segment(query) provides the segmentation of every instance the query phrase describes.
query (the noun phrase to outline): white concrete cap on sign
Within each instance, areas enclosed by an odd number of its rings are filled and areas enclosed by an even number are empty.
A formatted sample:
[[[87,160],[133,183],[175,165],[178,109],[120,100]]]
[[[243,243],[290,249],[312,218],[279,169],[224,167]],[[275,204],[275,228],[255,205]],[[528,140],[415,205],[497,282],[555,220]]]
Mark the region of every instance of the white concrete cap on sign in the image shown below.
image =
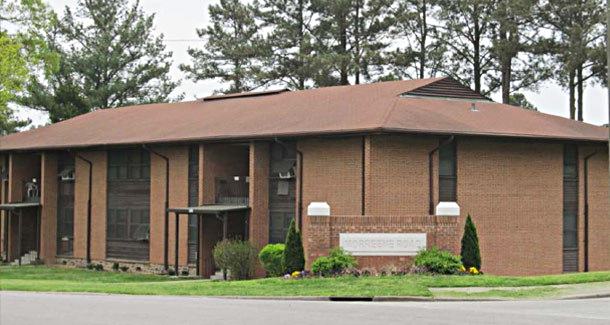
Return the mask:
[[[330,207],[328,203],[326,202],[312,202],[308,205],[307,210],[308,217],[309,216],[330,216]]]
[[[459,216],[460,214],[460,209],[459,205],[455,202],[439,202],[437,206],[436,207],[436,215],[439,216]]]

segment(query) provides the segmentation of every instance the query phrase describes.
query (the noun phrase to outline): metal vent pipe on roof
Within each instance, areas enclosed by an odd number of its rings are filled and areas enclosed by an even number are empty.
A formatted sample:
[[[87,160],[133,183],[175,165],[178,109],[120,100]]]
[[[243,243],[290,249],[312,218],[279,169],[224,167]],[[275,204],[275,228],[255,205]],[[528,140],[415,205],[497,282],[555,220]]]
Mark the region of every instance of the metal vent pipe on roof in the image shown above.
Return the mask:
[[[477,112],[478,110],[475,103],[473,102],[472,101],[470,108],[471,111],[473,112]]]

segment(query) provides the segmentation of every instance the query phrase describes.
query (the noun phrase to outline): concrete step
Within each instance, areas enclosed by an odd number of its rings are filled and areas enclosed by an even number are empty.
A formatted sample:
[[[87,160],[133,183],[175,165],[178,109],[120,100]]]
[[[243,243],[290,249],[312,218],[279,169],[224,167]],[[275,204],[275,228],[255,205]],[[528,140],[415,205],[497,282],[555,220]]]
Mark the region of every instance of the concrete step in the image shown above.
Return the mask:
[[[216,273],[210,277],[210,280],[224,280],[223,271],[221,270],[217,271],[216,272]],[[230,278],[230,273],[231,272],[227,271],[227,278]]]

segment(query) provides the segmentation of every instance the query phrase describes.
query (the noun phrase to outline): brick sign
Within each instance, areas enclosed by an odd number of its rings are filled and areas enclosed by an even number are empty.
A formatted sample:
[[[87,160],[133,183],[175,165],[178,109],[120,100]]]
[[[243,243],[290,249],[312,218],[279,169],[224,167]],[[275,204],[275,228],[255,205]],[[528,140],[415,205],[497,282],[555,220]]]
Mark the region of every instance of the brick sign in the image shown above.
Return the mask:
[[[350,253],[355,256],[414,256],[422,249],[426,248],[426,233],[340,233],[339,239],[340,245],[345,251]]]

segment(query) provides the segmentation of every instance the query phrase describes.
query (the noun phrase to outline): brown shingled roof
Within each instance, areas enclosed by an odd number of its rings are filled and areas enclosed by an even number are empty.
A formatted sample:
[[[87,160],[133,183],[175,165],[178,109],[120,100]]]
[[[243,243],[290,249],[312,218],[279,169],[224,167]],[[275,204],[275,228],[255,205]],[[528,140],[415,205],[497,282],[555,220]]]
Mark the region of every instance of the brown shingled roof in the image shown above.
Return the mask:
[[[288,92],[275,93],[271,96],[245,96],[221,100],[197,101],[145,105],[99,110],[45,127],[10,135],[0,138],[0,151],[13,150],[32,150],[146,143],[163,143],[202,140],[249,139],[271,137],[393,131],[434,134],[492,135],[597,141],[606,141],[608,129],[551,115],[530,111],[517,107],[485,101],[476,101],[477,111],[470,111],[471,101],[436,98],[417,98],[400,96],[410,91],[445,78],[417,80],[396,81],[350,86],[340,86]]]

